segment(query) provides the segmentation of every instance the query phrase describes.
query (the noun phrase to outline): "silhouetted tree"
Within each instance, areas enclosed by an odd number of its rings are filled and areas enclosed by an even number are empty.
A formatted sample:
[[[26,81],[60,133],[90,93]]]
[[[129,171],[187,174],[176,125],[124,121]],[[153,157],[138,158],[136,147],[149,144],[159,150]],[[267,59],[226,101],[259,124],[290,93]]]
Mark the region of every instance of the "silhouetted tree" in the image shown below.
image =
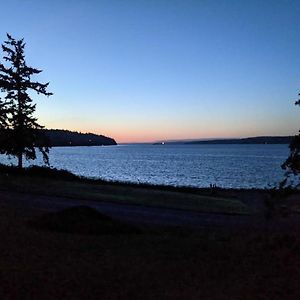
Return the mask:
[[[299,130],[299,134],[293,137],[293,138],[289,146],[290,150],[290,154],[289,156],[282,166],[282,168],[292,172],[295,175],[299,175],[300,173],[300,132]],[[300,106],[300,99],[295,102],[295,105]],[[286,177],[284,184],[285,182],[286,184],[287,178]],[[299,95],[300,97],[300,94],[298,94]]]
[[[38,142],[41,138],[40,131],[43,127],[37,123],[37,119],[33,116],[36,106],[29,95],[28,91],[34,91],[38,94],[49,96],[53,94],[46,91],[49,83],[44,84],[37,82],[31,80],[31,77],[38,74],[43,71],[27,66],[24,53],[25,44],[23,39],[17,40],[7,34],[7,40],[2,45],[2,49],[4,54],[3,58],[7,65],[0,63],[0,85],[1,91],[6,93],[5,99],[0,102],[1,121],[0,121],[3,126],[2,135],[2,142],[0,146],[0,151],[8,155],[16,156],[18,159],[18,167],[22,169],[23,163],[23,155],[26,159],[35,160],[36,156],[35,146],[41,151],[45,163],[49,164],[48,152],[50,148]]]

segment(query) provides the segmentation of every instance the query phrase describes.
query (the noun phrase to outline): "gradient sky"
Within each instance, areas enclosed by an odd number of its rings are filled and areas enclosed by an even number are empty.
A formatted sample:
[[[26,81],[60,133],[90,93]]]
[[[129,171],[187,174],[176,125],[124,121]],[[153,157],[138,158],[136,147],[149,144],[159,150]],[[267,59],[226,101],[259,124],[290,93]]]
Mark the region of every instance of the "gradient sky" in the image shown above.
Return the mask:
[[[113,137],[119,142],[139,142],[170,139],[181,139],[219,137],[241,137],[263,135],[284,135],[295,134],[300,126],[300,109],[293,105],[300,88],[300,1],[280,0],[265,1],[171,0],[140,0],[133,1],[70,0],[66,1],[10,0],[1,3],[0,40],[4,42],[6,31],[16,38],[24,37],[27,44],[26,53],[28,64],[45,70],[39,77],[40,81],[50,81],[50,89],[55,95],[48,99],[36,97],[39,122],[49,128],[59,128],[104,134]]]

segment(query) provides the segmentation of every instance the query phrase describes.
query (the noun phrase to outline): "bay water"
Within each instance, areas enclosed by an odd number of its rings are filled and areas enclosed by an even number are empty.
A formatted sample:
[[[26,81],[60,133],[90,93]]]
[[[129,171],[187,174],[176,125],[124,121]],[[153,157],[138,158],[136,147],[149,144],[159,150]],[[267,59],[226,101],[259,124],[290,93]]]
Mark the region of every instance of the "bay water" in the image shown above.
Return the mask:
[[[137,144],[133,145],[127,145],[92,147],[60,147],[52,148],[50,152],[50,165],[56,168],[68,170],[78,175],[94,178],[98,178],[107,180],[180,186],[207,187],[211,184],[228,188],[263,188],[276,185],[283,177],[284,172],[280,167],[289,154],[288,145],[276,144],[254,144],[246,145],[242,144],[226,145],[162,145]],[[1,154],[0,163],[16,164],[15,158],[9,159]],[[26,162],[27,166],[32,164],[43,165],[40,155],[37,160],[30,163]]]

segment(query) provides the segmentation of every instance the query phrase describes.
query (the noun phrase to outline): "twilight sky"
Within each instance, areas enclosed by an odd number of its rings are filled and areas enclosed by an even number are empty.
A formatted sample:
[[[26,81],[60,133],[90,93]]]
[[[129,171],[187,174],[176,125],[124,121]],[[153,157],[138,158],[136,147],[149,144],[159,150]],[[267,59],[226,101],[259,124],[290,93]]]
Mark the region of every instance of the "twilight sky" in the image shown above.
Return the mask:
[[[40,81],[50,81],[50,89],[55,94],[48,99],[36,97],[39,122],[49,128],[59,128],[104,134],[113,137],[119,142],[139,142],[169,139],[183,139],[217,137],[241,137],[261,135],[282,135],[295,134],[300,126],[300,110],[293,105],[300,88],[300,1],[294,0],[235,0],[134,0],[106,0],[48,0],[12,0],[1,3],[0,40],[4,42],[6,31],[16,38],[24,37],[27,44],[26,53],[28,64],[45,70],[39,77]]]

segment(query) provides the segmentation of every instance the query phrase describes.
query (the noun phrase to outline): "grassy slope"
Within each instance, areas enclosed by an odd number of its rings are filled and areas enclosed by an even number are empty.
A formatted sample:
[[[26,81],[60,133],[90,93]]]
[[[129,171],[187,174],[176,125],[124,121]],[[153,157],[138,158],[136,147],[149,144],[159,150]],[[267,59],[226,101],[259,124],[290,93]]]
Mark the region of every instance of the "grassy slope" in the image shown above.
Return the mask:
[[[299,299],[300,239],[296,232],[288,234],[276,234],[271,230],[267,232],[225,232],[212,228],[207,228],[193,232],[184,229],[148,231],[143,229],[143,234],[102,234],[90,236],[37,230],[28,226],[28,221],[43,215],[44,211],[19,209],[10,205],[12,198],[19,197],[22,201],[22,194],[12,193],[11,198],[0,200],[0,299],[146,299],[241,299],[247,300],[258,299]],[[148,204],[168,205],[176,207],[182,205],[182,201],[188,202],[191,209],[232,211],[234,207],[240,207],[239,201],[213,198],[195,193],[185,193],[159,189],[112,184],[89,183],[81,181],[43,178],[34,176],[2,175],[0,177],[0,188],[67,196],[77,198]]]
[[[46,195],[60,196],[84,200],[106,201],[158,207],[166,207],[178,209],[194,210],[202,212],[238,214],[249,214],[248,207],[239,201],[240,200],[218,197],[214,197],[191,192],[184,192],[174,190],[170,190],[162,188],[141,187],[123,184],[112,184],[96,182],[91,182],[83,180],[59,179],[42,177],[37,175],[19,174],[10,174],[0,173],[0,188]]]
[[[300,291],[299,287],[300,241],[298,237],[265,235],[258,233],[256,237],[252,236],[248,232],[237,235],[227,234],[221,235],[216,232],[201,231],[194,233],[182,231],[177,233],[165,231],[135,235],[108,235],[104,234],[89,236],[36,230],[26,226],[26,221],[42,214],[37,211],[24,211],[13,208],[0,201],[0,281],[0,299],[153,299],[243,299],[247,300],[258,299],[299,299]]]

